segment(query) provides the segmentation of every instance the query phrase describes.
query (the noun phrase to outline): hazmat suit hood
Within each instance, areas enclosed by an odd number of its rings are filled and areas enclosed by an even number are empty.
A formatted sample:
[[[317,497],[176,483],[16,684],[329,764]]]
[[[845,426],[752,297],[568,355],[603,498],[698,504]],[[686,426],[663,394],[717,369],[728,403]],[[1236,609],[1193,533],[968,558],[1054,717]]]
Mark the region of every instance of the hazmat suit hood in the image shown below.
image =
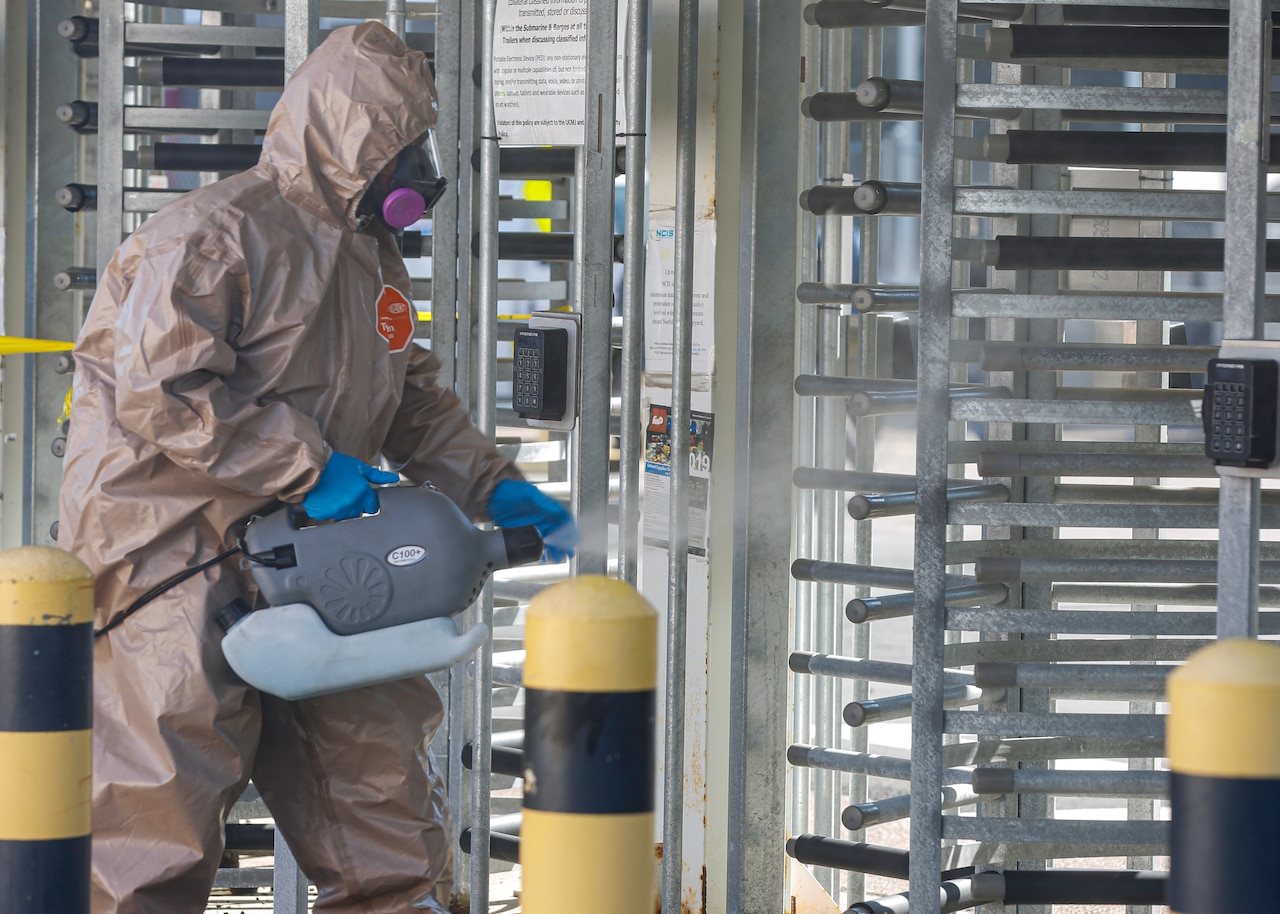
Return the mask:
[[[270,117],[258,166],[278,184],[283,197],[322,218],[351,228],[357,225],[356,207],[374,178],[399,152],[436,124],[438,115],[435,86],[424,54],[406,47],[389,29],[377,22],[367,22],[356,27],[337,30],[305,60],[288,81]]]

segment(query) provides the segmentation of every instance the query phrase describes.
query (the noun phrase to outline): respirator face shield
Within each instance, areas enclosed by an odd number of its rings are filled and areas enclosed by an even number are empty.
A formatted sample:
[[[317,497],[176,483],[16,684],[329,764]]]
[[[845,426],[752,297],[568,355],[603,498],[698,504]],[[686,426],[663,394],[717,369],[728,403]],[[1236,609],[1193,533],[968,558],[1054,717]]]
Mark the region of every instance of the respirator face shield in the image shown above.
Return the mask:
[[[357,214],[368,216],[377,214],[392,231],[401,231],[416,222],[429,212],[443,195],[448,181],[442,176],[433,131],[427,131],[416,141],[403,149],[374,180],[361,202]]]

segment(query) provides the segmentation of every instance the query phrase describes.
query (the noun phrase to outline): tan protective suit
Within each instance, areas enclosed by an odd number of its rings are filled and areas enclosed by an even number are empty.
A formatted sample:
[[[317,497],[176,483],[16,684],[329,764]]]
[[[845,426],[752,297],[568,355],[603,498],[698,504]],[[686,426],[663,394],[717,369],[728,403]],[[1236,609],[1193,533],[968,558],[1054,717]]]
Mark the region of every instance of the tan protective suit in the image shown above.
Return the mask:
[[[409,278],[391,235],[379,227],[357,232],[356,207],[367,185],[396,154],[435,123],[434,87],[425,61],[378,23],[337,30],[294,74],[272,115],[257,167],[186,195],[150,218],[118,251],[104,272],[77,346],[74,400],[61,500],[60,543],[95,571],[98,628],[157,583],[230,547],[229,527],[279,500],[296,501],[313,486],[332,449],[375,463],[381,454],[415,483],[429,479],[477,519],[497,480],[520,476],[471,424],[456,398],[436,385],[438,361],[414,344],[397,353],[375,327],[375,307],[385,282],[410,295]],[[452,846],[439,778],[423,768],[425,748],[442,717],[440,698],[423,677],[290,704],[247,687],[226,666],[213,613],[252,586],[233,558],[168,591],[95,643],[93,913],[192,914],[202,911],[222,853],[222,821],[252,776],[303,869],[320,887],[316,910],[338,914],[405,914],[446,896],[452,877]]]

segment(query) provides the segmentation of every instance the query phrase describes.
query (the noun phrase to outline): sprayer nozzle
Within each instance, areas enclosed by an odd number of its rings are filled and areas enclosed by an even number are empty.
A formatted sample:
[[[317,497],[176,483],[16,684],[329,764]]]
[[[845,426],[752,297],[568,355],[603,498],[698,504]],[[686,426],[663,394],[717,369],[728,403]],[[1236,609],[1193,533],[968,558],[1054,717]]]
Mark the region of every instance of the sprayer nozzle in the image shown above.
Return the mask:
[[[534,525],[517,527],[503,528],[502,530],[509,566],[514,566],[534,562],[541,558],[544,547],[542,538],[538,530]]]

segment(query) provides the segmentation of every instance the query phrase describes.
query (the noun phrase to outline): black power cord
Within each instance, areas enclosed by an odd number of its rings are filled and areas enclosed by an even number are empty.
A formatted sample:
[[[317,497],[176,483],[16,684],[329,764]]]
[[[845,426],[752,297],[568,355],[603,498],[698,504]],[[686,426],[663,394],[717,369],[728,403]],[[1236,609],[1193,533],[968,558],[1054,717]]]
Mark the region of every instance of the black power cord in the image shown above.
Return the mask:
[[[94,633],[94,639],[99,638],[119,626],[133,614],[166,591],[208,568],[223,561],[241,551],[241,547],[238,543],[236,546],[199,565],[189,568],[157,584],[138,598],[119,615]]]
[[[120,614],[100,629],[94,631],[95,640],[106,634],[120,625],[136,612],[167,591],[197,574],[241,552],[251,562],[269,567],[292,567],[297,564],[292,546],[275,547],[270,555],[249,553],[242,538],[237,537],[237,545],[196,566],[186,569],[154,586],[138,598]]]

